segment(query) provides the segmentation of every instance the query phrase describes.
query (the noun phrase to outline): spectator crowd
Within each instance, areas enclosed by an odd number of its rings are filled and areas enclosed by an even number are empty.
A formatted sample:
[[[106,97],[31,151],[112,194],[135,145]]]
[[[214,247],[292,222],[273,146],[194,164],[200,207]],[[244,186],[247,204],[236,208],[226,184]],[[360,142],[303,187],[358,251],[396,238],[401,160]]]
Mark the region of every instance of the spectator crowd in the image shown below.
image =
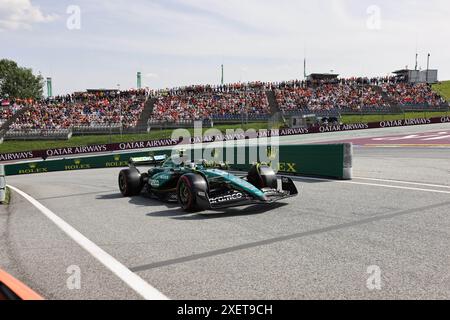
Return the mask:
[[[151,120],[175,122],[183,120],[223,119],[245,115],[249,117],[266,116],[271,114],[268,92],[273,92],[279,108],[285,113],[300,111],[312,112],[336,110],[341,111],[357,111],[371,109],[378,111],[385,111],[395,105],[405,106],[420,105],[427,107],[435,107],[447,103],[426,84],[410,84],[393,77],[365,78],[333,79],[314,82],[296,81],[273,83],[257,82],[212,86],[193,86],[154,91],[142,90],[132,90],[120,92],[116,90],[107,91],[103,90],[91,91],[56,97],[38,102],[24,101],[3,102],[0,111],[0,124],[11,117],[24,106],[28,107],[11,127],[11,129],[42,129],[46,130],[63,129],[81,126],[121,125],[125,128],[136,127],[147,101],[150,97],[154,101]]]
[[[381,85],[382,89],[392,100],[395,104],[408,106],[409,105],[421,105],[425,104],[433,107],[438,106],[445,103],[445,99],[444,99],[435,92],[430,89],[429,85],[422,83],[413,85],[406,83],[399,83],[395,84],[389,83],[385,83]]]
[[[405,106],[414,105],[421,105],[435,108],[447,102],[432,90],[430,86],[426,84],[412,84],[403,82],[394,77],[387,77],[385,78],[364,78],[336,79],[329,81],[322,81],[318,83],[307,85],[304,83],[293,82],[284,84],[275,89],[276,97],[281,110],[288,112],[302,110],[313,111],[324,111],[334,110],[352,112],[357,112],[370,109],[377,110],[387,110],[393,105]]]
[[[132,90],[118,93],[117,91],[101,91],[81,93],[75,93],[71,95],[57,97],[39,102],[29,103],[27,109],[9,129],[41,129],[45,130],[64,129],[80,126],[112,125],[123,124],[123,128],[135,127],[144,108],[147,96],[146,90]],[[11,111],[7,111],[1,116],[6,119],[12,116],[12,111],[13,107],[3,109]]]
[[[155,105],[152,117],[153,120],[163,120],[175,122],[181,120],[200,120],[212,118],[224,118],[243,114],[243,113],[254,116],[261,115],[267,115],[270,113],[269,104],[266,93],[266,84],[262,83],[249,83],[245,84],[236,84],[216,86],[200,86],[180,88],[156,92],[157,99]]]
[[[359,111],[362,106],[376,108],[387,107],[387,103],[383,100],[383,95],[373,87],[369,86],[359,86],[348,84],[325,84],[321,85],[316,88],[306,87],[300,87],[277,89],[275,91],[278,104],[283,111],[295,111],[299,110],[318,111],[329,111],[335,109],[350,111]]]

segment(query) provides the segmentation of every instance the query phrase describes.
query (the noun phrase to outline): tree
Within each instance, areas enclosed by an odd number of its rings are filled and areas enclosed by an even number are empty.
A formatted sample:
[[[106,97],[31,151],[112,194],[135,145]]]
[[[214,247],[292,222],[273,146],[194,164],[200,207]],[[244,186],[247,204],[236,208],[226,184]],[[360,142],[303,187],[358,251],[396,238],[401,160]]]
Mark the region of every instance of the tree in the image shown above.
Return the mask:
[[[19,67],[17,63],[13,61],[5,59],[1,59],[0,62],[0,97],[5,97],[7,96],[11,98],[22,99],[33,99],[38,100],[42,98],[43,94],[44,79],[41,75],[35,76],[32,71],[32,69]]]

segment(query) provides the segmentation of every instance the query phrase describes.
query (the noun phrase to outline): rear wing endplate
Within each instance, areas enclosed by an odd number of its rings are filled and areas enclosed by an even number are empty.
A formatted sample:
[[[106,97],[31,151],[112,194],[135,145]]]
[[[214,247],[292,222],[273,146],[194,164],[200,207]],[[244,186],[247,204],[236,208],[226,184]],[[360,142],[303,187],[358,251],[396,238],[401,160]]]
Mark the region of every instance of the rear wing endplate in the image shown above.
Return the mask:
[[[129,165],[133,167],[140,166],[146,166],[159,165],[163,163],[163,162],[167,160],[167,156],[165,155],[159,155],[155,156],[141,157],[130,158],[129,163]]]

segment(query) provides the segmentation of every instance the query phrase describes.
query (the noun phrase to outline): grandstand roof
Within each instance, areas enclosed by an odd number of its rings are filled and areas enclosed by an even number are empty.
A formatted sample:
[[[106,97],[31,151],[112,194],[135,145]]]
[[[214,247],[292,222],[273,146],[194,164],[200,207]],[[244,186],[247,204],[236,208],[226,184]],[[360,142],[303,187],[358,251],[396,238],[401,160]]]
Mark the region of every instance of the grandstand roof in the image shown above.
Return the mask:
[[[421,70],[404,69],[399,70],[395,71],[392,73],[397,74],[406,74],[410,72],[422,72],[427,71],[431,72],[434,71],[438,71],[437,69]]]
[[[395,71],[392,73],[397,74],[402,74],[406,73],[410,71],[414,71],[413,70],[407,69],[403,69]]]
[[[339,75],[340,74],[324,73],[313,73],[308,76],[308,80],[324,80],[337,79]]]

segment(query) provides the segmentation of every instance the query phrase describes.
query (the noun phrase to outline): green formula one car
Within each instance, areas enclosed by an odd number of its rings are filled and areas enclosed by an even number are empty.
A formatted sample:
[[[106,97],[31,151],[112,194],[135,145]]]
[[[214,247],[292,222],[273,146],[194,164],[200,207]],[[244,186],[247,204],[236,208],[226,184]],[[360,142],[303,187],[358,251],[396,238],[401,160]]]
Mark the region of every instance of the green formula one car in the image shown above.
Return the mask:
[[[162,200],[171,201],[177,201],[186,212],[196,212],[257,204],[268,204],[299,195],[293,180],[285,176],[281,178],[282,186],[281,190],[278,189],[278,178],[271,167],[263,164],[257,164],[253,165],[247,176],[241,178],[228,172],[228,166],[223,163],[209,163],[203,160],[192,162],[188,162],[184,156],[180,154],[168,158],[164,156],[154,156],[142,158],[132,158],[129,162],[129,168],[120,172],[118,181],[120,190],[123,196],[127,197],[139,195],[143,191]],[[147,172],[142,173],[138,170],[139,166],[151,167]]]

